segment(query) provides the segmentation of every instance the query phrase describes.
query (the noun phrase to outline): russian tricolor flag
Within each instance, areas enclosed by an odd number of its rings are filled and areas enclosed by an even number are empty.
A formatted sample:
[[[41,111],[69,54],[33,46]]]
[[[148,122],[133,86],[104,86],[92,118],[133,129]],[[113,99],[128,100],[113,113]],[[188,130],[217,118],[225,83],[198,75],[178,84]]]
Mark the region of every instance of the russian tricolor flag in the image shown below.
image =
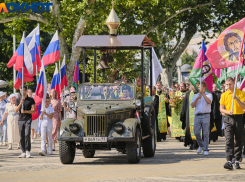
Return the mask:
[[[34,36],[36,40],[37,47],[39,54],[40,55],[41,55],[40,44],[40,32],[39,23],[38,26],[34,29],[33,30],[26,38],[27,45],[29,46],[30,43],[33,37]],[[41,65],[40,66],[41,68]]]
[[[65,64],[65,54],[64,56],[64,60],[63,58],[62,64],[60,69],[61,75],[61,89],[63,89],[68,86],[67,81],[66,73]]]
[[[19,71],[20,67],[22,70],[22,66],[24,69],[24,75],[26,75],[30,77],[32,77],[34,72],[33,68],[32,57],[30,51],[28,47],[25,39],[25,35],[23,31],[23,35],[20,44],[18,48],[7,65],[8,68],[12,67],[15,63],[14,69],[18,71]]]
[[[33,115],[32,113],[32,120],[34,120],[38,118],[40,116],[41,112],[41,111],[45,111],[46,96],[47,92],[47,84],[46,75],[43,63],[42,65],[37,85],[34,98],[35,102],[36,111]]]
[[[33,36],[28,46],[29,49],[32,57],[32,62],[34,70],[34,74],[33,72],[34,76],[37,72],[39,72],[41,68],[41,64],[40,55],[38,50],[37,43],[36,39],[35,32],[34,32]],[[36,67],[37,65],[37,69],[36,71]]]
[[[44,66],[48,66],[47,65],[55,63],[55,61],[59,61],[60,59],[59,42],[58,36],[58,32],[57,30],[53,37],[44,54],[42,58],[43,62],[44,62]]]
[[[16,83],[15,81],[14,87],[15,89],[19,89],[22,84],[22,75],[21,71],[22,73],[21,68],[17,74]],[[32,82],[33,80],[33,78],[32,77],[24,76],[24,83],[27,82]]]
[[[56,66],[55,70],[51,84],[50,89],[54,89],[56,90],[58,99],[60,99],[60,96],[62,92],[61,90],[60,77],[57,66],[57,63]]]

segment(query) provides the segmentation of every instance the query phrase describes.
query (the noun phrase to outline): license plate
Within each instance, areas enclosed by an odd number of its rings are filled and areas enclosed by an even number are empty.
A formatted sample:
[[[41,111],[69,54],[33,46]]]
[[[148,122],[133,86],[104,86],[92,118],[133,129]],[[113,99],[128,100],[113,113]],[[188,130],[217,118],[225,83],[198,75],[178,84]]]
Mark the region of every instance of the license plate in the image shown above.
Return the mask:
[[[107,142],[107,137],[84,137],[83,140],[83,142]]]

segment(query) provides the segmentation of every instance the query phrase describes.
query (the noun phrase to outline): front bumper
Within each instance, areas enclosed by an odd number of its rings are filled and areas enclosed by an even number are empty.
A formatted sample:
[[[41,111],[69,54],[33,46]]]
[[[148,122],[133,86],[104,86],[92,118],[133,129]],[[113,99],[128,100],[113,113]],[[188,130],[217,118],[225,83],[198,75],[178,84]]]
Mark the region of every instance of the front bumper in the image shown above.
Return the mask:
[[[134,141],[136,139],[133,137],[107,137],[107,142],[130,142]],[[78,142],[82,142],[83,144],[83,137],[58,137],[58,141],[69,141]],[[88,143],[95,143],[93,142],[85,142]],[[101,142],[101,144],[106,143],[106,142]]]

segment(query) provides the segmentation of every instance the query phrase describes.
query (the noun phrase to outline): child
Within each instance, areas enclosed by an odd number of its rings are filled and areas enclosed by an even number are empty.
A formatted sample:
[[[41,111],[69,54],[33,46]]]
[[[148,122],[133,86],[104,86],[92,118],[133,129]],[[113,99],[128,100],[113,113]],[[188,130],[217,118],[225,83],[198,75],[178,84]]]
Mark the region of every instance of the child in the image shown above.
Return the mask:
[[[54,110],[52,106],[50,105],[51,101],[50,97],[46,97],[46,101],[45,105],[46,109],[46,112],[42,111],[41,116],[40,114],[41,126],[41,152],[39,152],[39,155],[44,156],[44,155],[46,151],[46,134],[48,138],[48,147],[49,155],[52,155],[52,141],[53,143],[52,134],[53,124],[52,119],[54,114]]]

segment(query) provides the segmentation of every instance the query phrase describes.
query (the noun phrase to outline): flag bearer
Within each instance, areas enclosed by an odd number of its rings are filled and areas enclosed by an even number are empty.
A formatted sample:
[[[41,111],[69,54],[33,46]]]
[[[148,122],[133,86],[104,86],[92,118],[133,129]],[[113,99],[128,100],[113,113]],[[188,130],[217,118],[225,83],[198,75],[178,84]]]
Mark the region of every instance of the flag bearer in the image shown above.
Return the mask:
[[[220,106],[220,112],[225,114],[226,115],[224,120],[225,126],[226,148],[226,157],[227,161],[224,166],[224,168],[229,169],[233,169],[232,161],[233,153],[234,153],[235,158],[235,162],[234,166],[236,169],[240,169],[239,162],[242,157],[242,150],[243,142],[242,144],[243,138],[242,140],[243,134],[243,117],[245,106],[245,93],[238,89],[235,90],[235,95],[233,92],[235,83],[233,78],[229,77],[226,81],[226,85],[228,89],[226,92],[221,95]],[[233,111],[232,108],[232,101],[234,98],[234,102]],[[234,136],[235,138],[235,143],[234,140]]]

